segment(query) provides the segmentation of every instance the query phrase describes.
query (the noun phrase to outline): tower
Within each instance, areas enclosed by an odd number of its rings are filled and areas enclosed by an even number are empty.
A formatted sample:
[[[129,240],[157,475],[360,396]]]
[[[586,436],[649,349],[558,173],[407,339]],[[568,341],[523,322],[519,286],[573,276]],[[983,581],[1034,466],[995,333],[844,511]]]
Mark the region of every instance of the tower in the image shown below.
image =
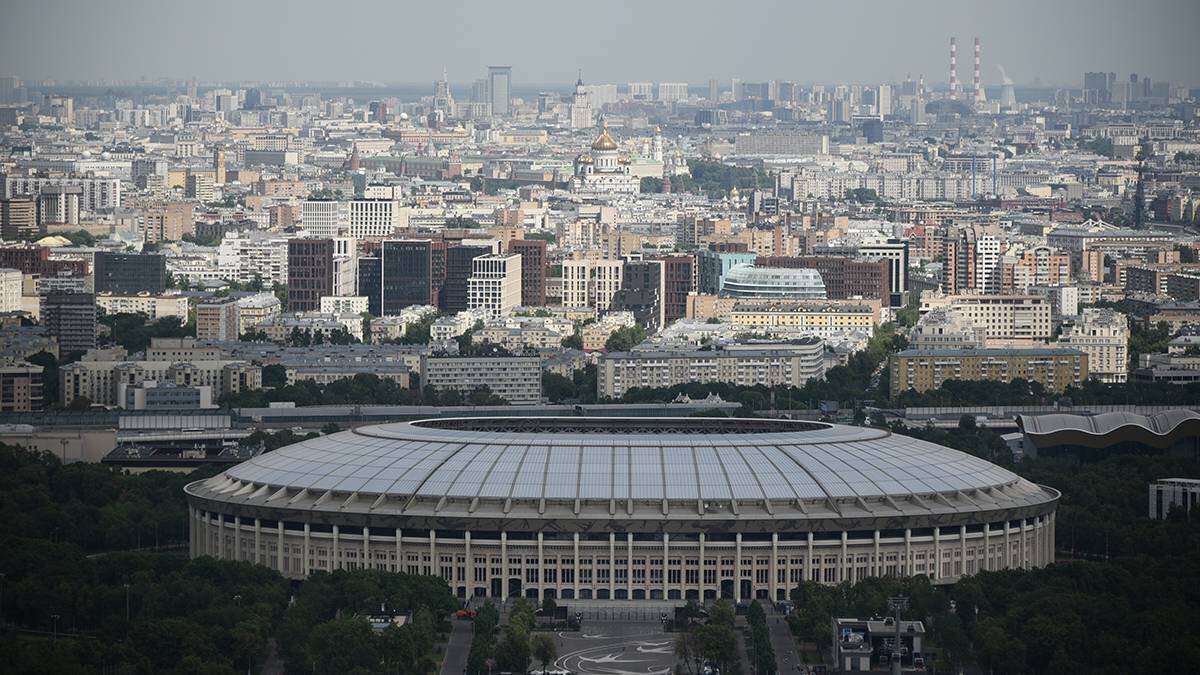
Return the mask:
[[[974,42],[974,73],[973,77],[974,91],[974,100],[977,105],[986,102],[986,95],[981,80],[981,46],[979,37],[975,37]]]
[[[511,66],[489,66],[488,73],[488,93],[493,115],[504,117],[510,116],[512,112],[512,105],[511,86],[512,70]]]
[[[661,128],[656,125],[654,132],[651,151],[652,158],[657,161],[662,162],[664,157],[663,150],[663,141]]]
[[[213,158],[214,180],[215,184],[222,185],[226,184],[226,167],[225,148],[220,145],[214,147],[213,154]]]
[[[589,100],[589,95],[582,79],[582,74],[580,69],[569,111],[570,117],[570,128],[579,129],[589,128],[593,126],[593,115]]]
[[[951,37],[950,42],[950,72],[949,77],[950,97],[956,99],[958,96],[959,86],[957,74],[957,53],[956,38]]]

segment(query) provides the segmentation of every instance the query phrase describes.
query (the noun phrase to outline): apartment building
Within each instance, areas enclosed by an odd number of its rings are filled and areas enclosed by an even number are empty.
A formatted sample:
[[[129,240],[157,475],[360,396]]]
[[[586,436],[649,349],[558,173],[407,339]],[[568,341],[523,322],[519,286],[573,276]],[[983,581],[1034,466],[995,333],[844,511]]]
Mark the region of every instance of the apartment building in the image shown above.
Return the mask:
[[[541,402],[541,359],[537,357],[472,357],[468,358],[421,356],[421,374],[424,385],[438,391],[456,390],[465,397],[485,385],[493,393],[512,404],[535,404]]]
[[[127,294],[100,293],[96,294],[96,306],[107,314],[144,314],[151,322],[166,317],[176,317],[186,324],[188,317],[189,304],[187,298],[176,293],[168,294],[153,294],[149,293]]]
[[[186,387],[208,387],[221,394],[261,388],[261,368],[245,361],[192,359],[184,361],[167,360],[153,361],[112,360],[107,353],[93,359],[86,357],[80,361],[68,364],[60,368],[60,391],[63,406],[68,406],[76,399],[83,398],[95,404],[111,407],[123,407],[128,399],[127,388],[138,386],[150,381],[167,382]]]
[[[924,292],[921,297],[921,313],[939,308],[950,308],[960,313],[971,323],[984,329],[987,340],[1047,340],[1054,334],[1051,303],[1045,296],[1034,294],[988,294],[950,295]]]
[[[497,318],[506,316],[515,308],[521,305],[522,291],[522,256],[518,254],[500,255],[496,253],[473,258],[473,274],[468,280],[468,309],[484,310],[490,317]]]
[[[597,392],[600,398],[619,398],[632,388],[664,388],[693,382],[702,383],[716,382],[749,386],[756,385],[801,387],[809,380],[822,378],[825,372],[824,341],[817,336],[787,343],[735,345],[716,350],[674,351],[637,351],[610,353],[601,358],[598,365]]]
[[[730,321],[734,326],[753,332],[758,331],[769,332],[774,329],[781,328],[806,332],[822,337],[829,337],[835,334],[850,331],[860,331],[871,336],[879,319],[877,311],[866,305],[819,302],[780,302],[776,303],[738,303],[730,314]]]
[[[621,288],[623,280],[624,263],[619,260],[597,259],[564,260],[562,267],[562,305],[569,307],[593,307],[602,312],[610,308],[614,297]]]
[[[1080,351],[1088,355],[1088,367],[1090,376],[1102,382],[1111,383],[1122,383],[1128,381],[1129,357],[1128,347],[1130,332],[1127,319],[1124,315],[1109,309],[1085,309],[1073,326],[1068,327],[1058,341],[1059,346]]]
[[[909,390],[923,392],[940,388],[947,380],[977,381],[982,380],[1005,382],[1021,379],[1041,383],[1048,391],[1061,392],[1071,386],[1079,386],[1089,377],[1088,355],[1080,351],[1071,349],[1034,348],[1030,349],[957,349],[905,350],[891,356],[888,363],[891,372],[890,393],[892,399]]]

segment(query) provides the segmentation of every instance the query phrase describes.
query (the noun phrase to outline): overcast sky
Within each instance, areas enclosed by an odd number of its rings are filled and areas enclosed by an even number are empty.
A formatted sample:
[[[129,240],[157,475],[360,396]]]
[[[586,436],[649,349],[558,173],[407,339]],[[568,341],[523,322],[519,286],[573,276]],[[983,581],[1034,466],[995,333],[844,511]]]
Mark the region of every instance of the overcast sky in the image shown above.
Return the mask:
[[[948,81],[948,37],[959,38],[959,81],[970,86],[973,37],[982,38],[984,84],[999,83],[998,63],[1018,82],[1080,86],[1084,70],[1133,72],[1186,85],[1200,84],[1200,0],[847,0],[762,2],[754,0],[547,2],[542,1],[316,0],[0,0],[0,74],[66,80],[198,77],[203,80],[369,80],[400,83],[433,81],[447,68],[451,82],[463,83],[482,76],[488,64],[512,64],[514,84],[572,82],[579,67],[587,82],[684,81],[703,85],[709,78],[754,80],[787,79],[803,82],[882,82],[924,73],[929,84]]]

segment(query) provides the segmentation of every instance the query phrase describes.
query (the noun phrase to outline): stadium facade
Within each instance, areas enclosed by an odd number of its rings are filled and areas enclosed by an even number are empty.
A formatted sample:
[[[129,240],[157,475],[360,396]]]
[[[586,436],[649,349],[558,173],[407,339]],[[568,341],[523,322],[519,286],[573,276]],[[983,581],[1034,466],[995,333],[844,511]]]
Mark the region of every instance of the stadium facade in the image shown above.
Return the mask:
[[[294,578],[345,568],[369,568],[443,576],[459,596],[660,600],[782,598],[803,579],[832,584],[875,576],[927,575],[933,583],[948,583],[981,570],[1040,567],[1054,561],[1054,516],[1059,494],[978,458],[948,448],[878,429],[782,420],[711,418],[440,418],[370,426],[298,443],[263,455],[186,487],[191,519],[190,555],[256,562]]]

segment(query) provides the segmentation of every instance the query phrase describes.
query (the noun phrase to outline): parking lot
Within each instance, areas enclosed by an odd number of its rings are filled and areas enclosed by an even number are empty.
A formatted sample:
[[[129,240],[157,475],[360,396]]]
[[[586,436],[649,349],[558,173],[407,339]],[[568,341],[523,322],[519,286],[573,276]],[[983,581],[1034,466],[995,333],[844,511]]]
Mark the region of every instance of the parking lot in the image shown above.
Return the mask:
[[[569,671],[578,675],[666,675],[674,664],[674,641],[672,636],[663,632],[659,621],[645,622],[584,620],[582,631],[557,633],[559,659],[555,661],[555,669]]]

